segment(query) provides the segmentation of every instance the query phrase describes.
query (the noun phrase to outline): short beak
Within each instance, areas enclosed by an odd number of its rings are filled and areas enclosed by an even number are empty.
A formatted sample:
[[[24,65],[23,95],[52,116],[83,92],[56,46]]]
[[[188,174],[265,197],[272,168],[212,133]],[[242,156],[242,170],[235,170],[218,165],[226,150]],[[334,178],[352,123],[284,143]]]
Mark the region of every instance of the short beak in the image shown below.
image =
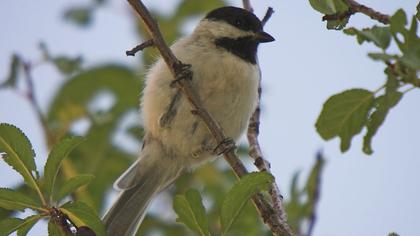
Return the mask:
[[[271,35],[263,31],[259,31],[255,33],[255,35],[256,41],[257,41],[261,43],[271,42],[275,40]]]

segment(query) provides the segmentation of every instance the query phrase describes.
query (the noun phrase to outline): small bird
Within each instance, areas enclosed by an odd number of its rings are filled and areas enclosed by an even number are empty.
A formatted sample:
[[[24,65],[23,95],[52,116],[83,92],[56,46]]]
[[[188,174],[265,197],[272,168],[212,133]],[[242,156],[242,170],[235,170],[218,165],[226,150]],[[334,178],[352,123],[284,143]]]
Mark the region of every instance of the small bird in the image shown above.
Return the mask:
[[[145,133],[143,147],[136,162],[124,172],[114,185],[122,193],[104,217],[104,222],[109,236],[127,236],[135,234],[145,215],[148,207],[154,197],[172,183],[185,171],[214,158],[218,155],[217,147],[220,145],[215,140],[202,120],[191,112],[192,108],[185,97],[173,84],[173,77],[164,61],[160,58],[148,72],[146,78],[146,85],[143,91],[141,111],[143,116]],[[258,85],[260,78],[260,72],[257,56],[257,50],[259,43],[271,42],[275,39],[263,30],[261,21],[252,13],[243,9],[229,6],[216,9],[208,13],[199,23],[192,34],[181,38],[170,47],[176,57],[185,64],[191,65],[192,77],[192,86],[198,93],[204,107],[222,127],[227,137],[237,140],[244,131],[255,108],[258,97]]]

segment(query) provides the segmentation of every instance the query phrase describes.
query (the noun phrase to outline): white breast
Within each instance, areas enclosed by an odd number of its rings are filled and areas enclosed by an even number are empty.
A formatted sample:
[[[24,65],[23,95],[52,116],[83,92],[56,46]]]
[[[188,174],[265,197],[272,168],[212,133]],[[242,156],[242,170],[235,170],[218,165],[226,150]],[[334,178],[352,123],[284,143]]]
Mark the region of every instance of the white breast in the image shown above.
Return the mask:
[[[227,136],[237,140],[244,130],[256,104],[259,75],[258,65],[252,65],[225,51],[214,46],[191,37],[187,37],[174,44],[171,48],[176,56],[183,62],[192,65],[193,77],[193,85],[198,92],[205,107],[221,125]],[[177,88],[170,88],[169,84],[173,81],[172,77],[163,61],[159,60],[153,67],[148,74],[142,102],[142,114],[144,118],[146,131],[158,138],[176,154],[177,158],[191,159],[192,153],[197,151],[204,142],[213,143],[212,137],[201,120],[197,117],[191,114],[191,106],[183,96],[177,104],[177,114],[168,127],[164,128],[159,125],[159,119],[166,111]],[[200,161],[210,156],[207,154],[200,157]]]

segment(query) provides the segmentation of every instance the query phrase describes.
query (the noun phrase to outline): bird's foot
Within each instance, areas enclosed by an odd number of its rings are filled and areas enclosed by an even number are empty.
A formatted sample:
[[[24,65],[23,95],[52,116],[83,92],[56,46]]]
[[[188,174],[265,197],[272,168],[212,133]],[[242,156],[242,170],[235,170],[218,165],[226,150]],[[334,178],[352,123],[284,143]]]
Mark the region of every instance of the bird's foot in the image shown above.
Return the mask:
[[[236,146],[234,140],[230,138],[226,138],[221,142],[213,149],[213,153],[219,155],[223,154],[232,150],[236,149]]]
[[[185,79],[192,80],[193,73],[192,72],[191,67],[193,67],[189,64],[182,64],[181,68],[179,69],[176,77],[175,80],[172,81],[170,85],[171,87],[175,87],[180,81]]]

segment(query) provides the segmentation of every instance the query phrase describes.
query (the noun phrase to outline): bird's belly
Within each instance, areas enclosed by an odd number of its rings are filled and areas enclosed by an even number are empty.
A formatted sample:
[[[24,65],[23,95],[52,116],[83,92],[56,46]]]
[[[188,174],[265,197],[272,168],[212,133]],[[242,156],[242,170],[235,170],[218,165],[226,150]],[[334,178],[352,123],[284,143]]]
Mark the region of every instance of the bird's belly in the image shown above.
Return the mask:
[[[190,61],[186,58],[182,61],[192,64],[193,76],[193,87],[198,93],[204,107],[221,126],[226,136],[235,140],[239,138],[246,126],[256,104],[259,75],[259,70],[258,66],[236,60],[232,61],[232,57],[224,58],[206,58],[206,60],[197,60],[197,61],[209,63],[206,66],[198,65],[196,61]],[[167,82],[160,81],[161,84],[169,83],[167,86],[153,86],[152,84],[157,85],[158,81],[151,82],[145,89],[145,96],[147,92],[148,101],[145,100],[143,108],[147,129],[152,135],[160,139],[165,146],[171,149],[170,152],[174,154],[178,158],[192,165],[200,163],[212,157],[210,152],[217,144],[201,118],[191,113],[193,109],[183,94],[176,105],[176,114],[167,126],[163,127],[158,123],[163,114],[167,112],[167,108],[177,90],[169,87],[170,77]],[[168,93],[172,96],[162,96]],[[213,64],[218,66],[208,66]],[[170,92],[162,90],[172,90]],[[155,90],[150,87],[156,87]],[[164,76],[156,76],[161,78]]]

